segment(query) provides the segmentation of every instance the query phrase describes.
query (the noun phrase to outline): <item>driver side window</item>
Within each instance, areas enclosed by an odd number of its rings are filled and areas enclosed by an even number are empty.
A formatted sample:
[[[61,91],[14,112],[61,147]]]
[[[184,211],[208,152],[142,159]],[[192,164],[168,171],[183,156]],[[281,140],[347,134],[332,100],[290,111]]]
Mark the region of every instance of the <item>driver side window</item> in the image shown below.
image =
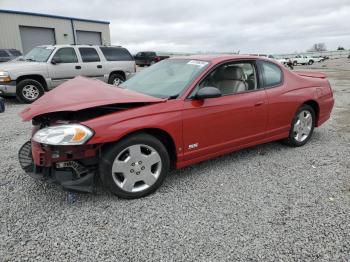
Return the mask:
[[[66,47],[68,48],[60,48],[55,54],[53,58],[55,60],[60,63],[77,63],[78,61],[78,59],[75,51],[74,48]]]
[[[211,86],[218,88],[223,96],[228,95],[254,90],[258,89],[257,80],[257,76],[255,68],[253,64],[249,62],[233,62],[221,65],[218,67],[208,75],[205,78],[199,85],[196,89],[196,91],[204,87]]]

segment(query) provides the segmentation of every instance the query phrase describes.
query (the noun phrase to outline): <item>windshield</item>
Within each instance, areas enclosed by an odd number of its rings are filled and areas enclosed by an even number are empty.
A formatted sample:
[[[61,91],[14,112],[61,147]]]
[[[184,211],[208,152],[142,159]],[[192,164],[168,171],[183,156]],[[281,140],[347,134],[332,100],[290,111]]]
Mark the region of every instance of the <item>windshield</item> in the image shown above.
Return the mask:
[[[197,60],[179,59],[168,59],[160,62],[138,73],[133,77],[121,85],[121,87],[127,89],[142,93],[144,94],[161,98],[175,98],[209,65],[209,62]]]
[[[54,49],[54,47],[36,47],[29,52],[23,57],[23,60],[29,61],[40,62],[46,62],[53,51]]]

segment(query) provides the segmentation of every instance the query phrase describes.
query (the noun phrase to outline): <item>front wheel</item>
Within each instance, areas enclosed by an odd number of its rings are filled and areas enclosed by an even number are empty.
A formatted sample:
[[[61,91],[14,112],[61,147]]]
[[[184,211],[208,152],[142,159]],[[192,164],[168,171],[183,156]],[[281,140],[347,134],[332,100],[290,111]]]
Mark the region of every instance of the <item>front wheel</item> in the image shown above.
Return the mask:
[[[31,79],[27,79],[20,81],[17,86],[16,95],[18,100],[25,103],[31,103],[38,99],[38,98],[44,94],[44,89],[41,83],[35,80]]]
[[[298,63],[296,62],[298,61],[294,61],[293,64],[295,66],[297,66]]]
[[[295,147],[297,147],[305,145],[310,139],[313,133],[314,128],[315,124],[315,112],[311,106],[307,105],[302,105],[298,110],[292,122],[291,128],[289,133],[289,137],[284,141],[287,145]]]
[[[100,164],[100,173],[101,179],[105,187],[109,188],[110,191],[119,197],[128,199],[139,198],[150,194],[160,187],[164,180],[169,170],[170,162],[168,153],[164,145],[156,138],[150,135],[143,133],[130,136],[111,146],[103,152]]]
[[[311,60],[307,63],[310,65],[311,65],[315,62],[312,60]]]

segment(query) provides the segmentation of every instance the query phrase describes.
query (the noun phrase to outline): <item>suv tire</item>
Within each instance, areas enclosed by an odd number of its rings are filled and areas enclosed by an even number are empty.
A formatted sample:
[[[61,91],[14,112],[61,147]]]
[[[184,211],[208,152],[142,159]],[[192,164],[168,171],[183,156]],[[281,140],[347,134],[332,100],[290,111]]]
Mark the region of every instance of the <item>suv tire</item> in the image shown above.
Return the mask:
[[[124,82],[125,81],[125,77],[120,73],[112,73],[109,77],[108,84],[117,86]]]
[[[20,81],[17,85],[16,90],[16,96],[19,101],[27,104],[31,103],[35,101],[45,93],[44,89],[42,84],[36,80],[30,79],[25,79]]]

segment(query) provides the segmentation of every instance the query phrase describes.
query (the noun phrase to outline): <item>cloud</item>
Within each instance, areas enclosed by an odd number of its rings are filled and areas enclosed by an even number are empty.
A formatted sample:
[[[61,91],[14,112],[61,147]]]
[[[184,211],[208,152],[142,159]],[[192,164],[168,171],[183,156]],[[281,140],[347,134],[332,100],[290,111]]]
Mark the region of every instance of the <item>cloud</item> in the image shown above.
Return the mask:
[[[348,26],[350,22],[350,2],[346,0],[320,0],[316,1],[308,0],[271,0],[267,1],[251,0],[222,0],[218,1],[208,0],[170,0],[166,1],[158,0],[123,0],[113,1],[93,0],[87,1],[79,0],[71,1],[63,0],[53,1],[1,0],[0,8],[53,14],[110,21],[111,38],[113,44],[120,44],[128,48],[133,52],[141,50],[150,50],[180,52],[210,51],[227,52],[241,50],[241,53],[282,53],[307,50],[315,42],[325,42],[329,49],[335,49],[339,44],[350,49],[350,39]]]

